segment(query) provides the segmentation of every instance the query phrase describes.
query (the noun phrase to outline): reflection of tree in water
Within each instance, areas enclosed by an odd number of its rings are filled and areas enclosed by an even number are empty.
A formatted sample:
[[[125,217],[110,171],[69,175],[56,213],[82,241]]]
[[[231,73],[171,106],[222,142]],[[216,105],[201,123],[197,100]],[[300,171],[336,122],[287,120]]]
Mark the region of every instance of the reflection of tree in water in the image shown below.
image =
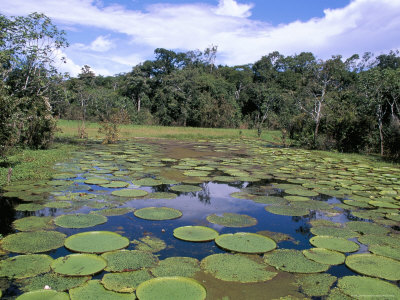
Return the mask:
[[[307,218],[298,216],[294,216],[292,217],[292,221],[297,222],[303,221],[304,223],[304,224],[298,227],[295,231],[300,234],[308,237],[312,234],[310,232],[311,226],[308,220],[314,219],[316,214],[316,212],[314,211],[312,211]]]
[[[170,192],[169,187],[169,185],[164,184],[160,185],[151,187],[152,192]]]
[[[14,232],[14,230],[12,226],[12,223],[15,219],[16,212],[14,208],[18,203],[19,202],[14,199],[10,198],[6,198],[0,197],[0,233],[4,236],[6,235]]]
[[[202,186],[202,191],[198,192],[197,191],[197,196],[200,201],[201,202],[205,204],[211,204],[211,199],[210,190],[208,186],[208,183],[203,183]],[[196,197],[196,193],[191,193],[195,195]]]

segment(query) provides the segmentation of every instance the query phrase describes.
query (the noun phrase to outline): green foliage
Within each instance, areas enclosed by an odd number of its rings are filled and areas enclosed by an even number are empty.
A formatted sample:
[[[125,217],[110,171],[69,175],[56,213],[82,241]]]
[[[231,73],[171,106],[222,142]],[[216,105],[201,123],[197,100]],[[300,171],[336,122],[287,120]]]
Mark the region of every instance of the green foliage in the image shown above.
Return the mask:
[[[153,266],[158,263],[158,258],[150,252],[146,252],[137,250],[121,250],[119,251],[107,252],[101,255],[107,260],[106,271],[113,272],[122,272],[138,270],[144,268],[149,268]]]
[[[251,233],[240,232],[233,234],[225,234],[218,236],[215,240],[216,244],[220,247],[227,250],[231,251],[244,253],[259,254],[267,252],[272,250],[276,248],[276,243],[271,239],[262,235]]]
[[[182,226],[184,227],[179,227],[174,229],[173,233],[174,237],[175,237],[182,240],[196,242],[205,242],[214,240],[218,235],[217,231],[211,228],[202,226]]]
[[[103,253],[109,251],[125,248],[129,245],[129,240],[125,237],[113,232],[105,231],[91,231],[87,232],[84,232],[69,236],[65,241],[65,247],[73,251],[79,252],[92,253]]]
[[[71,289],[69,292],[71,300],[79,300],[83,299],[90,300],[106,299],[113,300],[132,300],[136,299],[135,295],[127,293],[128,294],[119,293],[105,289],[103,285],[101,284],[99,280],[90,280],[82,286]]]
[[[44,299],[63,300],[69,300],[70,298],[68,294],[64,292],[59,292],[51,290],[38,290],[34,291],[25,293],[15,299],[22,300],[40,300]]]
[[[178,218],[182,216],[182,212],[176,209],[171,208],[167,207],[144,207],[133,212],[136,217],[148,220],[169,220]]]
[[[346,276],[339,279],[338,284],[339,289],[346,294],[353,297],[362,298],[366,297],[374,299],[382,299],[382,297],[389,299],[394,299],[400,297],[400,289],[395,285],[385,281],[375,278],[368,277],[364,276]]]
[[[256,225],[258,221],[254,218],[250,216],[242,214],[230,213],[223,213],[222,217],[215,214],[214,214],[207,216],[207,220],[211,223],[212,223],[228,227],[248,227]]]
[[[157,277],[179,276],[186,277],[193,277],[200,269],[200,265],[198,260],[194,258],[188,257],[169,257],[159,262],[157,266],[152,268],[151,271],[152,274]]]
[[[20,286],[21,290],[25,292],[38,290],[43,289],[47,284],[52,290],[59,291],[66,291],[70,289],[82,285],[92,278],[89,276],[81,276],[77,277],[69,276],[65,276],[53,273],[47,273],[42,275],[26,279],[20,281]]]
[[[107,261],[103,258],[94,254],[72,254],[64,257],[60,257],[52,262],[51,267],[53,271],[59,274],[71,276],[83,276],[92,275],[98,273],[104,269],[107,265]]]
[[[82,214],[78,213],[80,214],[61,215],[55,218],[54,222],[57,226],[65,228],[85,228],[92,227],[97,225],[102,224],[107,222],[107,218],[104,216],[97,214]]]
[[[14,279],[18,279],[31,277],[35,276],[39,274],[46,273],[50,271],[50,265],[53,260],[50,256],[42,254],[32,254],[30,255],[21,255],[13,257],[0,261],[0,277],[8,277]]]
[[[106,289],[117,292],[126,293],[133,293],[138,285],[144,282],[153,278],[153,276],[149,274],[148,270],[139,270],[139,271],[105,274],[102,279],[101,282]]]

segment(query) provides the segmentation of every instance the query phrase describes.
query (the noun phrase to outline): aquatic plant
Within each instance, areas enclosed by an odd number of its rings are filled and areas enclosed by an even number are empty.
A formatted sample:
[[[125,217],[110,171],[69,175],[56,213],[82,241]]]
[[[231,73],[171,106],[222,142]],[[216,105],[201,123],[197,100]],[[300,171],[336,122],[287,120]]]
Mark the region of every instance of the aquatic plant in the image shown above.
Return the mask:
[[[337,281],[337,277],[325,273],[323,274],[318,274],[296,275],[296,283],[299,284],[301,291],[308,296],[315,297],[320,296],[324,296],[328,294],[332,285]]]
[[[323,248],[336,251],[343,252],[354,252],[358,251],[359,247],[360,246],[356,243],[343,238],[330,236],[315,236],[310,239],[310,243],[314,246],[319,248]]]
[[[163,240],[153,236],[147,236],[143,237],[138,240],[133,240],[132,243],[136,245],[134,249],[147,252],[158,252],[166,248],[166,244]]]
[[[82,285],[86,282],[92,278],[89,276],[64,276],[59,274],[53,273],[47,273],[42,275],[29,278],[19,281],[19,286],[21,290],[25,292],[38,290],[43,289],[47,284],[52,290],[59,291],[66,291],[72,288]]]
[[[132,271],[155,266],[158,262],[158,258],[150,252],[147,252],[135,250],[120,250],[118,251],[106,252],[101,255],[107,262],[107,266],[104,270],[111,272],[121,272]]]
[[[385,281],[375,278],[368,277],[364,276],[346,276],[339,279],[337,284],[340,290],[344,293],[352,297],[362,298],[383,299],[384,296],[386,300],[387,299],[400,299],[400,288],[395,285]]]
[[[18,300],[41,300],[45,299],[60,300],[69,300],[70,298],[68,294],[64,292],[59,292],[52,290],[38,290],[36,291],[28,292],[21,295],[16,298]]]
[[[54,227],[53,222],[53,218],[51,217],[45,217],[29,216],[31,217],[26,217],[19,219],[16,220],[12,223],[14,228],[20,231],[31,231],[44,230],[53,229]]]
[[[101,282],[106,289],[109,290],[122,293],[133,293],[136,289],[138,285],[144,282],[153,278],[153,277],[148,270],[137,270],[139,271],[134,271],[118,273],[109,273],[104,275]]]
[[[97,273],[103,270],[107,266],[107,261],[103,258],[94,254],[72,254],[64,257],[60,257],[52,262],[51,267],[53,271],[59,274],[71,276],[83,276],[92,275]]]
[[[48,272],[50,271],[50,265],[53,260],[50,256],[42,254],[32,254],[30,255],[21,255],[13,257],[8,258],[0,261],[0,277],[6,277],[14,279],[18,279],[36,276],[36,275]]]
[[[69,290],[71,300],[83,300],[81,299],[90,300],[97,300],[101,299],[114,300],[132,300],[136,299],[135,295],[133,294],[119,293],[105,289],[103,285],[101,284],[99,280],[90,280],[83,285]]]
[[[219,233],[215,230],[211,228],[203,226],[182,226],[184,227],[179,227],[174,229],[173,233],[174,237],[175,237],[182,240],[196,242],[205,242],[214,240],[218,235]]]
[[[207,216],[207,220],[211,223],[212,223],[228,227],[248,227],[253,226],[257,224],[257,219],[254,218],[250,216],[242,214],[230,213],[223,213],[222,217],[215,214],[214,214]]]
[[[117,250],[127,247],[129,244],[129,239],[118,234],[114,232],[106,231],[90,231],[76,234],[71,236],[66,239],[64,244],[66,248],[72,251],[78,252],[91,253],[102,253],[110,251]]]
[[[319,263],[333,265],[338,265],[344,263],[345,259],[345,255],[343,253],[323,248],[309,248],[311,249],[306,249],[302,251],[305,257]]]
[[[97,214],[85,214],[77,213],[79,214],[75,214],[61,215],[59,216],[54,219],[54,222],[57,226],[65,228],[85,228],[92,227],[97,225],[102,224],[107,222],[107,218],[104,216]]]
[[[134,215],[139,218],[149,220],[169,220],[178,218],[182,216],[182,212],[176,209],[171,208],[167,207],[145,207],[134,211]]]
[[[271,239],[262,235],[251,233],[239,232],[232,234],[224,234],[219,236],[215,239],[215,243],[220,247],[226,250],[237,252],[245,253],[258,254],[264,253],[272,250],[276,248],[276,243]]]
[[[188,257],[168,257],[167,259],[161,260],[157,266],[151,268],[151,272],[154,276],[159,277],[176,276],[189,277],[193,277],[200,269],[200,264],[198,260],[194,258]]]

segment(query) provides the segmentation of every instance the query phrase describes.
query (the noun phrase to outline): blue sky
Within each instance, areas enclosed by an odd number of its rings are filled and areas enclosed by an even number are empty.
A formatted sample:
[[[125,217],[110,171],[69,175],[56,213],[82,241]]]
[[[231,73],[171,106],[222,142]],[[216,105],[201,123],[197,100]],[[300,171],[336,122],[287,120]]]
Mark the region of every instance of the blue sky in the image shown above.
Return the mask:
[[[67,64],[59,66],[61,71],[69,72],[73,76],[77,75],[84,64],[90,65],[96,74],[109,75],[130,71],[132,67],[148,59],[153,59],[154,49],[160,47],[176,51],[203,50],[212,45],[218,45],[217,63],[231,65],[253,63],[265,55],[276,50],[285,55],[291,55],[305,51],[311,51],[318,57],[324,59],[337,54],[347,57],[355,53],[361,54],[368,51],[378,54],[387,52],[392,49],[400,49],[400,0],[167,0],[64,0],[0,0],[0,13],[7,15],[26,15],[34,11],[46,13],[58,27],[66,31],[70,46],[57,54],[67,57]]]

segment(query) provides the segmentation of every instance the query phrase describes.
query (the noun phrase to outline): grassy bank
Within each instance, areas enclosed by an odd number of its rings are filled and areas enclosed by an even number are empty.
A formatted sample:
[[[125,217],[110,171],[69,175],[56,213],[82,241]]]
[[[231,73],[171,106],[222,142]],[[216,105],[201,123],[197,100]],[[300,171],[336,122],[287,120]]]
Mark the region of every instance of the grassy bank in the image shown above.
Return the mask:
[[[52,174],[54,173],[53,166],[56,162],[59,162],[69,158],[69,154],[70,152],[78,149],[78,146],[66,144],[57,143],[47,150],[30,150],[26,149],[22,150],[16,150],[14,154],[9,156],[6,161],[1,161],[0,170],[0,188],[7,184],[8,170],[9,166],[11,166],[13,170],[12,171],[11,182],[23,181],[28,180],[37,181],[46,179],[50,179]]]
[[[227,138],[257,138],[257,130],[241,129],[231,129],[209,128],[179,127],[154,126],[132,125],[120,125],[120,137],[123,138],[146,137],[161,138],[188,139],[204,139]],[[70,138],[77,137],[79,122],[70,120],[59,120],[58,125],[60,130],[57,134],[57,137],[62,138]],[[281,135],[280,131],[269,131],[265,130],[262,134],[261,139],[271,143],[281,143]],[[101,139],[104,135],[98,133],[99,125],[98,123],[87,122],[85,127],[89,138]]]

